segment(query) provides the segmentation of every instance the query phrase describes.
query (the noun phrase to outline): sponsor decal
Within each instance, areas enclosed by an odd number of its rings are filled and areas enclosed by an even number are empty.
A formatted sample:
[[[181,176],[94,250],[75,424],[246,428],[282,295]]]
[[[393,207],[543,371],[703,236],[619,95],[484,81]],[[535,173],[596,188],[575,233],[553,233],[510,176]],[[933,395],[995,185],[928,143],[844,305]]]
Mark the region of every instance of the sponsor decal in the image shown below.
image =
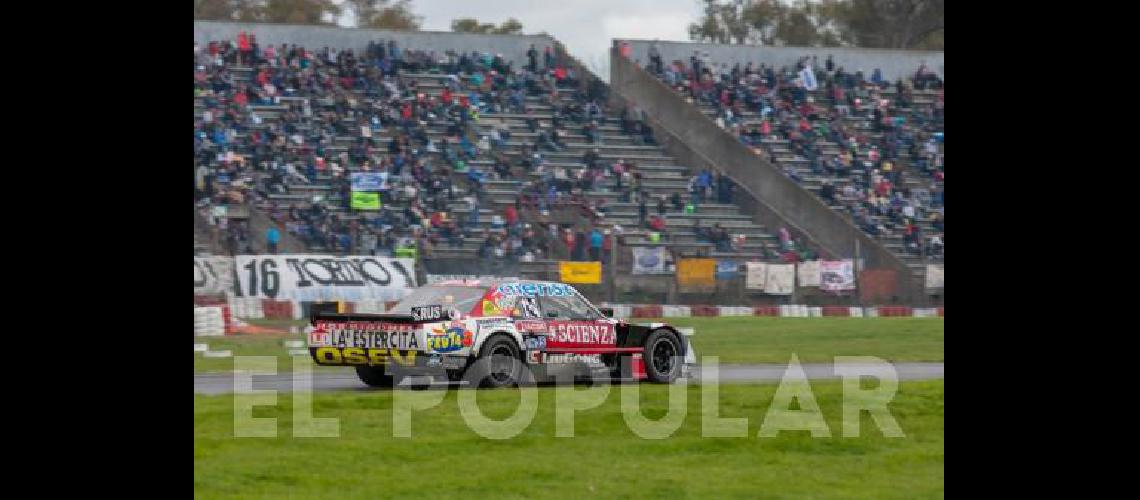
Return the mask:
[[[441,305],[428,305],[430,306],[412,307],[411,312],[414,321],[436,321],[444,318],[444,311]]]
[[[445,329],[443,326],[434,328],[429,334],[427,338],[427,343],[428,349],[437,352],[452,352],[462,349],[464,345],[464,335],[466,331],[463,327],[462,323],[454,322]]]
[[[441,367],[448,369],[457,369],[464,368],[467,363],[467,358],[463,356],[455,356],[443,355],[441,361]]]
[[[485,316],[497,316],[502,314],[502,312],[498,305],[494,301],[484,299],[482,303],[482,314]]]
[[[326,324],[322,322],[315,325],[309,336],[309,345],[328,345],[328,333]]]
[[[553,321],[548,323],[548,332],[550,336],[547,343],[552,347],[612,346],[616,343],[614,327],[609,323],[586,322],[580,321]]]
[[[528,363],[533,364],[542,364],[544,359],[544,352],[535,350],[530,350],[532,351],[527,351],[527,359]]]
[[[602,363],[599,354],[584,354],[562,353],[546,353],[545,358],[545,363],[550,364],[585,363],[594,365]]]
[[[475,322],[481,332],[486,329],[506,328],[512,324],[507,318],[497,317],[499,318],[480,319],[476,319]]]
[[[436,367],[440,366],[442,361],[441,358],[442,356],[439,354],[431,354],[428,359],[427,366],[432,367]]]
[[[529,350],[546,350],[546,337],[541,335],[538,336],[525,336],[524,339],[525,348]]]
[[[510,283],[498,286],[497,292],[507,296],[516,296],[518,295],[531,297],[538,296],[568,296],[573,295],[572,289],[567,285],[556,283]]]
[[[311,349],[314,360],[319,365],[358,365],[381,366],[389,363],[393,363],[405,366],[414,366],[417,351],[382,348],[336,347],[316,347]]]
[[[421,349],[415,329],[413,325],[370,322],[354,322],[318,323],[309,337],[310,345],[316,346],[374,348],[403,349],[417,350]]]
[[[521,320],[515,322],[515,326],[519,331],[528,332],[539,332],[543,333],[548,331],[546,323],[543,321],[529,321]]]

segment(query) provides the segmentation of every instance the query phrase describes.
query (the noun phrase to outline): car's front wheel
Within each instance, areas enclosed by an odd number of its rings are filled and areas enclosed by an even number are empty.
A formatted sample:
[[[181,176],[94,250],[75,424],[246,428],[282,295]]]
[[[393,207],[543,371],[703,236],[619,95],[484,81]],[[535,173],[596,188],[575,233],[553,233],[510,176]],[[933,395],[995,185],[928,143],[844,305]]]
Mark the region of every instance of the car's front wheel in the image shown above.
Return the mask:
[[[519,349],[513,340],[506,335],[498,334],[492,336],[486,340],[473,364],[467,368],[464,377],[471,386],[493,388],[517,386],[525,368],[520,360]]]

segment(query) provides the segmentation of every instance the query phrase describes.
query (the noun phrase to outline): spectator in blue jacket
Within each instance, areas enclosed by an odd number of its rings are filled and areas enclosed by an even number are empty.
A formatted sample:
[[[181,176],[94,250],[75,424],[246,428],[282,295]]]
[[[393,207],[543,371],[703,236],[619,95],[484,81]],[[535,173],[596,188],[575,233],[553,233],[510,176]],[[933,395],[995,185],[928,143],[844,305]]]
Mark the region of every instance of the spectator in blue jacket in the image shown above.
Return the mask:
[[[593,261],[599,261],[601,257],[601,251],[604,240],[604,236],[600,230],[595,226],[590,235],[590,259]]]
[[[267,248],[267,252],[271,254],[276,254],[280,238],[280,233],[275,225],[270,225],[266,234]]]

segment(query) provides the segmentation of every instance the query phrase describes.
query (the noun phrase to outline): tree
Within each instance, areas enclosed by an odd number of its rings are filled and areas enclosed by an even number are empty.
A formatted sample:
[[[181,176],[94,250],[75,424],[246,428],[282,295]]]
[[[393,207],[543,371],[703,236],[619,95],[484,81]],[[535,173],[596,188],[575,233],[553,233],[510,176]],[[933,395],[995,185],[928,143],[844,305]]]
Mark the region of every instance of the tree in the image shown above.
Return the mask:
[[[494,24],[480,24],[475,18],[460,18],[458,19],[454,19],[451,23],[451,29],[453,32],[466,33],[485,33],[494,28]]]
[[[792,8],[787,10],[781,18],[776,29],[776,38],[788,45],[795,46],[814,46],[820,38],[819,30],[807,9]]]
[[[356,19],[356,26],[363,28],[373,28],[397,30],[418,30],[422,22],[422,17],[416,15],[411,11],[411,0],[347,0],[348,7],[353,11]]]
[[[521,34],[523,27],[520,21],[514,18],[510,18],[498,26],[491,23],[481,23],[477,20],[473,18],[458,18],[451,21],[451,31],[459,33],[509,34]]]
[[[734,43],[741,44],[745,43],[745,37],[748,32],[748,28],[738,14],[736,6],[732,4],[723,4],[715,0],[701,0],[704,6],[704,16],[699,23],[692,23],[689,27],[690,38],[695,41],[700,41],[716,43]]]
[[[852,46],[886,48],[920,48],[944,50],[944,0],[799,0],[791,4],[775,0],[700,0],[704,14],[700,21],[689,26],[690,38],[695,41],[721,43],[808,46]]]
[[[496,34],[509,34],[513,35],[522,33],[523,26],[521,22],[514,18],[510,18],[499,25],[500,26],[492,32]]]
[[[912,48],[925,41],[937,32],[944,30],[944,0],[849,0],[844,17],[845,24],[859,46],[889,48]]]
[[[341,12],[340,6],[330,0],[264,0],[261,4],[258,20],[264,22],[298,24],[334,24],[337,17]]]
[[[257,20],[258,7],[257,2],[250,0],[194,0],[194,19],[201,20],[236,21],[253,21]]]
[[[778,29],[787,13],[787,8],[777,0],[760,0],[762,1],[751,2],[744,7],[741,17],[747,28],[752,34],[751,39],[766,45],[776,44],[778,40]]]

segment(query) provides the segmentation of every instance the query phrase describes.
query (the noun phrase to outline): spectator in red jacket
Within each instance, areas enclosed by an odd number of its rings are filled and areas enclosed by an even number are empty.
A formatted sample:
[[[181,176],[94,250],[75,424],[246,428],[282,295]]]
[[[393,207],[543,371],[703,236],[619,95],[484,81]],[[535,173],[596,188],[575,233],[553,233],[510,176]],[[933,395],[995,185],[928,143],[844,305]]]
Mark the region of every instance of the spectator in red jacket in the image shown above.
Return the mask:
[[[575,247],[576,240],[574,232],[568,228],[563,231],[562,240],[565,246],[568,251]]]
[[[504,212],[504,216],[507,226],[513,226],[517,222],[518,218],[518,213],[514,205],[508,205]]]
[[[809,133],[812,129],[810,122],[805,118],[801,117],[798,124],[799,131],[802,133]]]
[[[243,108],[248,105],[248,98],[246,90],[243,85],[233,96],[233,102]]]
[[[885,178],[880,181],[876,187],[876,194],[885,197],[890,195],[892,187],[891,182]]]
[[[240,31],[237,38],[239,53],[239,64],[244,64],[251,59],[249,59],[249,54],[251,50],[250,41],[245,31]]]

